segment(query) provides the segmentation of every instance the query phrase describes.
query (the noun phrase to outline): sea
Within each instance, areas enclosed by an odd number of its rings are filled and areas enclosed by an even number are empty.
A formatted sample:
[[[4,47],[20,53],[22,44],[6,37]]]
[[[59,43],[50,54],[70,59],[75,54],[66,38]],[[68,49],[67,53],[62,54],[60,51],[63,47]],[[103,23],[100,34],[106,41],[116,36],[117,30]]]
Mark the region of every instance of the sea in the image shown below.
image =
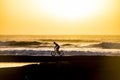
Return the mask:
[[[58,43],[60,46],[60,51],[61,51],[65,54],[62,56],[120,56],[120,35],[0,35],[0,55],[7,55],[28,56],[51,56],[51,52],[54,51],[54,46],[56,46],[52,43],[54,42]],[[60,56],[58,55],[56,54],[56,56]]]

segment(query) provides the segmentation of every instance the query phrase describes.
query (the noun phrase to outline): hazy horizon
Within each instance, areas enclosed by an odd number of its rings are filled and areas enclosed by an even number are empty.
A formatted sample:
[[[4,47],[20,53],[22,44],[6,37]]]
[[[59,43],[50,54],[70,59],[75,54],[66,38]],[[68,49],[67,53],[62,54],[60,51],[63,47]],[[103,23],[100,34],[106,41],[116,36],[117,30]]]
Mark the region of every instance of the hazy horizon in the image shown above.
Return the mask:
[[[0,36],[120,36],[120,34],[55,34],[57,35],[53,34],[0,34]]]

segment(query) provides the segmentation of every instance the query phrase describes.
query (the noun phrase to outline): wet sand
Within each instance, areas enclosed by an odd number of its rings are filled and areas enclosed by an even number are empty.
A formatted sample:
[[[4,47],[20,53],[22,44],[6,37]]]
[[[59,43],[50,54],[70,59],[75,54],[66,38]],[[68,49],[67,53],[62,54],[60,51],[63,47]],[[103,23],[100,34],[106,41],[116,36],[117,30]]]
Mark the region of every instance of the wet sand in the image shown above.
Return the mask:
[[[26,57],[25,59],[25,56],[20,57],[20,56],[16,58],[12,56],[8,57],[4,56],[3,58],[1,55],[0,60],[1,61],[5,62],[9,61],[16,62],[22,61],[20,62],[40,62],[40,64],[35,64],[27,65],[20,67],[2,68],[0,68],[0,80],[42,80],[40,79],[45,80],[47,79],[52,80],[66,80],[70,79],[75,80],[120,80],[120,57],[116,56],[107,56],[109,57],[101,56],[75,56],[59,57],[52,57],[48,56],[44,57]],[[8,60],[3,60],[6,59]]]

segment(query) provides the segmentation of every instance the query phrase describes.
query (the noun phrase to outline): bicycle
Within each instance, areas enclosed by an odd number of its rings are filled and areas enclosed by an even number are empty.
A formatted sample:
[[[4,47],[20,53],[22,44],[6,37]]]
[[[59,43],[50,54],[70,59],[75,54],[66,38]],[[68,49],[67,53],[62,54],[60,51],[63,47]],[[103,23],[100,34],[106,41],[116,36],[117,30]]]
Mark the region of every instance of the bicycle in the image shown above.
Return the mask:
[[[58,54],[59,56],[63,56],[64,54],[64,52],[62,51],[51,51],[51,55],[54,56]]]

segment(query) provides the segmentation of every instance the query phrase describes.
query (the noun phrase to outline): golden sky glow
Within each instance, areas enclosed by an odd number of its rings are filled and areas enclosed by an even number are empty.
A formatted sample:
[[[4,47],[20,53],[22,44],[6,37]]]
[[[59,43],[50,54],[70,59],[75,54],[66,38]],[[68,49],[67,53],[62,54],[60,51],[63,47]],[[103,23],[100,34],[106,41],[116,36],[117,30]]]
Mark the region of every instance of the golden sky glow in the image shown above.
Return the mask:
[[[0,0],[0,34],[19,35],[23,34],[28,35],[40,35],[44,34],[63,35],[75,34],[80,35],[84,34],[87,35],[104,35],[102,34],[108,35],[106,34],[113,35],[120,35],[120,0]]]

